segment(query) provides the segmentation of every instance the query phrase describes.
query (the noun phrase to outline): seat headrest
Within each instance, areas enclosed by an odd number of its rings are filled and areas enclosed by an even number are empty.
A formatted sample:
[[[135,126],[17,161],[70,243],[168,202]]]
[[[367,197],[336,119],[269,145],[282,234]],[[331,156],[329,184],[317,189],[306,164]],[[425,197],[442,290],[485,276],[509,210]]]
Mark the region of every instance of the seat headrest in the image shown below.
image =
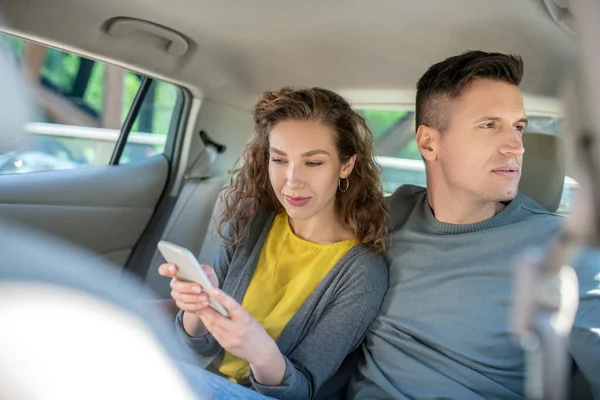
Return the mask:
[[[565,145],[562,139],[558,136],[540,133],[532,133],[528,132],[523,135],[523,144],[525,149],[525,153],[523,158],[522,173],[519,185],[519,191],[527,195],[549,211],[554,212],[558,210],[562,196],[566,170],[566,152]]]

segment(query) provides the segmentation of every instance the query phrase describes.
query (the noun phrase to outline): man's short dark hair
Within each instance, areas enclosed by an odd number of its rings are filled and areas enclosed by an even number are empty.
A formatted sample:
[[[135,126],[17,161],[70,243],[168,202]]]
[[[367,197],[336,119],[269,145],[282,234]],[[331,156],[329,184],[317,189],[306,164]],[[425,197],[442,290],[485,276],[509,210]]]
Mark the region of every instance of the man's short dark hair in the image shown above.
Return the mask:
[[[416,126],[425,125],[442,131],[447,128],[449,121],[449,115],[447,107],[449,101],[458,97],[466,86],[476,79],[487,79],[504,82],[519,86],[523,73],[523,61],[519,56],[479,51],[470,51],[459,55],[448,58],[430,67],[418,82],[416,98]]]

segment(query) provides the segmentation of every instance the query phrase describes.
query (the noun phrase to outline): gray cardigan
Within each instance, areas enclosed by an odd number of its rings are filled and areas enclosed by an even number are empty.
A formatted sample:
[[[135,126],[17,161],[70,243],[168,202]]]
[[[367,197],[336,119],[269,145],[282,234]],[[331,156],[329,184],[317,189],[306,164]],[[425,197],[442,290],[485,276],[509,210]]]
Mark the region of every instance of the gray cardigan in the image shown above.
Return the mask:
[[[384,258],[360,245],[355,245],[345,254],[320,283],[284,328],[276,342],[286,361],[286,370],[282,384],[274,387],[261,385],[253,377],[251,371],[249,377],[252,389],[264,395],[281,399],[309,399],[314,397],[323,383],[335,373],[346,356],[361,344],[369,326],[376,316],[388,286],[388,269]],[[237,247],[222,247],[217,255],[213,266],[219,279],[222,290],[241,303],[255,270],[261,251],[275,215],[274,213],[260,214],[252,221],[248,237]],[[182,324],[182,310],[176,318],[177,333],[187,349],[199,355],[202,368],[209,366],[222,349],[210,333],[201,337],[191,337],[184,330]]]

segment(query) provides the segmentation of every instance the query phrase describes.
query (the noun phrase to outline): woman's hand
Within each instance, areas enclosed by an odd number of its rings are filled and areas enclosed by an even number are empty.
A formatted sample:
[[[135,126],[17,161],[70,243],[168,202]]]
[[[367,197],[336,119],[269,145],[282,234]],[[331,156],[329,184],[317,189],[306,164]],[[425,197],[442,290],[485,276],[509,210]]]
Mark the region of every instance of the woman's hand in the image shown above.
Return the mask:
[[[192,313],[197,313],[209,306],[209,300],[208,295],[198,283],[181,281],[177,277],[178,266],[171,264],[162,264],[159,268],[159,274],[166,277],[170,277],[171,296],[175,301],[177,305],[181,310]],[[219,286],[218,279],[213,268],[204,264],[201,266],[214,288]]]
[[[207,294],[198,283],[185,282],[178,279],[177,276],[178,267],[172,264],[162,264],[159,268],[159,274],[166,277],[170,277],[171,297],[175,300],[177,307],[184,311],[182,319],[183,327],[187,334],[194,337],[205,336],[208,332],[201,319],[201,315],[209,309],[209,298]],[[201,267],[214,287],[218,287],[219,283],[213,268],[203,264]]]
[[[230,317],[225,317],[214,310],[209,309],[202,313],[200,317],[205,326],[221,346],[230,353],[249,362],[256,381],[267,386],[277,386],[281,384],[285,373],[286,363],[276,343],[268,334],[263,327],[232,298],[219,289],[213,289],[209,293],[228,310]]]

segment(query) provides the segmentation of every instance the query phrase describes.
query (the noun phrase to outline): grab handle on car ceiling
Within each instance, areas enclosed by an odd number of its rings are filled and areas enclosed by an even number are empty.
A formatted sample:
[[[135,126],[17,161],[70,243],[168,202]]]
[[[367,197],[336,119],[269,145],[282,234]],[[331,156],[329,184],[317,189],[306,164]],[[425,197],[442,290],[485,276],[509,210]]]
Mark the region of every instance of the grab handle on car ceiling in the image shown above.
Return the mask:
[[[174,56],[181,57],[188,51],[189,47],[187,39],[181,34],[175,31],[152,22],[133,18],[119,17],[110,20],[106,25],[105,29],[108,34],[119,37],[128,37],[133,35],[136,31],[157,37],[166,41],[165,51]]]

